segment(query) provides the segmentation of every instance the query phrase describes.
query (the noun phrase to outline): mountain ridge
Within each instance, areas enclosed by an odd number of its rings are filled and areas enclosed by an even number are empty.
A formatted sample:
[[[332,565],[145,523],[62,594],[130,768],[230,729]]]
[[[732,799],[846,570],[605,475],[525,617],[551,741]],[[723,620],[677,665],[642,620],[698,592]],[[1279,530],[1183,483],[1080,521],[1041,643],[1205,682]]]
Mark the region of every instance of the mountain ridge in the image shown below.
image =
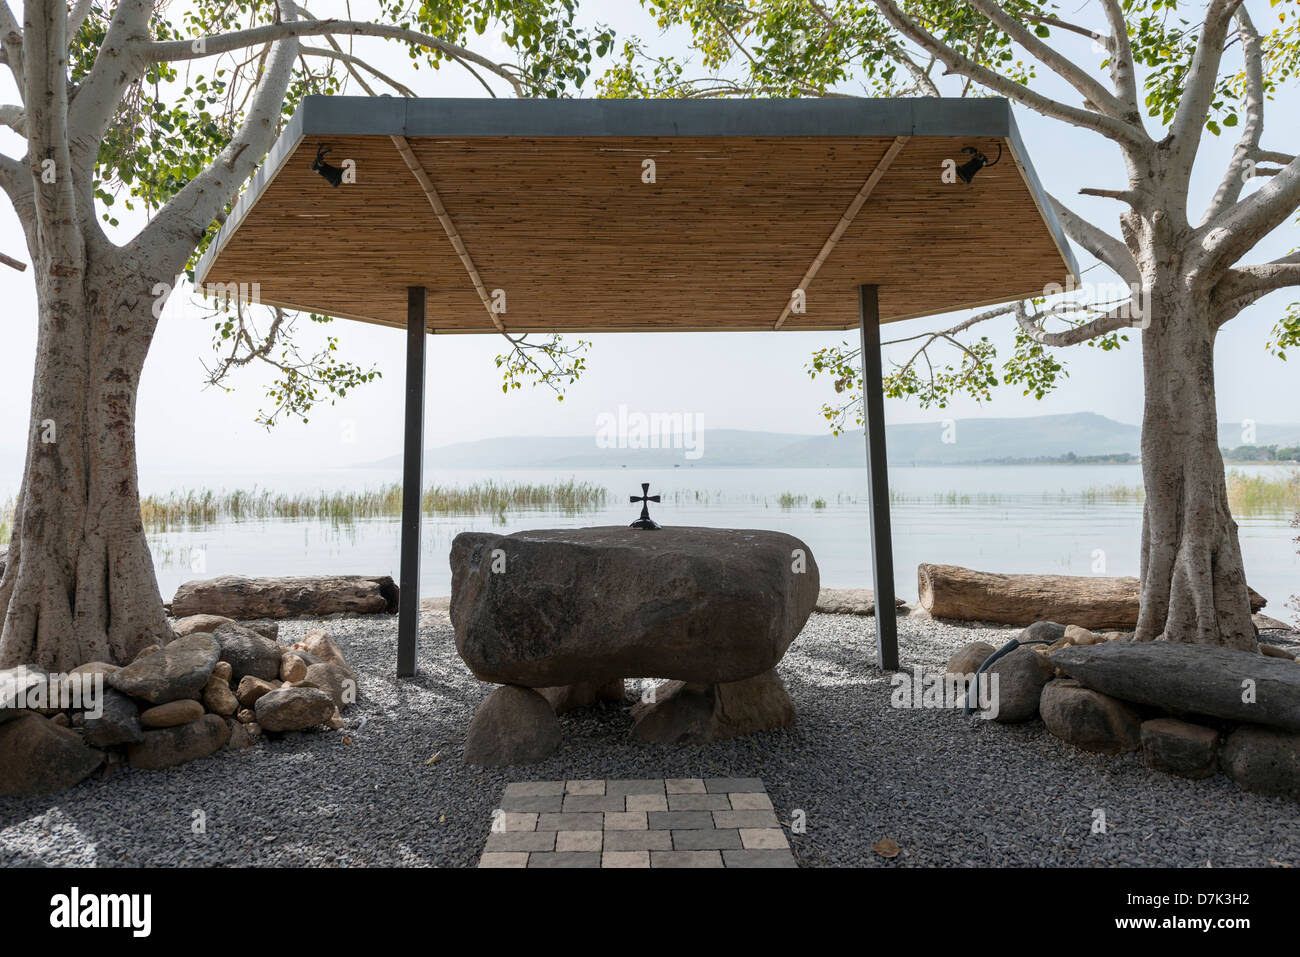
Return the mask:
[[[695,467],[700,468],[860,467],[865,464],[865,444],[860,429],[840,436],[706,428],[697,436],[688,431],[653,436],[660,447],[629,448],[600,446],[595,433],[583,436],[525,436],[488,438],[448,444],[425,452],[425,468],[525,468],[562,469],[640,467],[645,468]],[[949,419],[930,423],[906,423],[887,426],[887,455],[891,466],[967,465],[1050,459],[1137,455],[1140,448],[1140,429],[1092,412],[1080,412],[1018,418]],[[1300,424],[1260,424],[1255,425],[1255,444],[1300,445]],[[1220,446],[1242,446],[1242,428],[1232,423],[1220,424]],[[401,467],[400,455],[352,467]],[[624,435],[624,446],[650,438]]]

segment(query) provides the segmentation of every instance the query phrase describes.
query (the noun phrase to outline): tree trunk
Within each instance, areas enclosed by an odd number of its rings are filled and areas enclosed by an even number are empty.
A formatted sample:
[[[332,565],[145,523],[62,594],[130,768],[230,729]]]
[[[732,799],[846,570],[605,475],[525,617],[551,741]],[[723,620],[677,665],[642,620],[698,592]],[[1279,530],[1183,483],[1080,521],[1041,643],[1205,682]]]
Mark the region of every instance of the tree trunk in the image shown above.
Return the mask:
[[[1136,639],[1200,643],[1254,651],[1257,647],[1236,525],[1229,508],[1223,462],[1219,448],[1214,373],[1215,324],[1205,296],[1170,286],[1151,293],[1151,324],[1142,334],[1145,398],[1141,448],[1145,498],[1140,567],[1142,593]]]
[[[918,567],[918,592],[920,605],[934,617],[970,621],[984,621],[1015,625],[1027,625],[1040,621],[1053,621],[1067,625],[1073,624],[1096,631],[1131,630],[1137,626],[1140,606],[1139,579],[1103,577],[982,572],[958,566],[921,563]],[[1264,599],[1251,589],[1249,593],[1252,608],[1264,606]]]
[[[135,410],[138,382],[155,324],[147,275],[120,257],[97,263],[87,250],[83,268],[68,268],[68,259],[33,256],[39,307],[39,326],[28,447],[7,562],[0,586],[3,631],[0,635],[0,668],[26,662],[59,672],[96,659],[125,665],[144,645],[171,640],[140,515],[135,452]]]
[[[315,576],[251,578],[234,575],[211,579],[190,581],[179,586],[172,601],[172,614],[178,618],[199,614],[209,614],[235,619],[317,617],[341,613],[372,614],[396,614],[398,610],[398,588],[390,576]]]

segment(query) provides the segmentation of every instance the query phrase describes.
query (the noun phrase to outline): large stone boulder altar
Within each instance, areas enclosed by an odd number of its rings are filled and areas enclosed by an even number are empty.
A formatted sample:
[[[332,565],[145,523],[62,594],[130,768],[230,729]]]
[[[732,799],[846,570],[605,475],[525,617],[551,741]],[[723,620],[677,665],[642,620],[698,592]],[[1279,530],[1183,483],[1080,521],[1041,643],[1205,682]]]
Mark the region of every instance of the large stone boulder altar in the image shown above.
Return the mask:
[[[776,531],[681,527],[650,530],[622,527],[519,531],[512,534],[462,533],[453,540],[451,616],[460,655],[478,679],[506,685],[487,698],[472,721],[465,759],[480,764],[511,764],[539,760],[560,743],[555,713],[605,697],[622,699],[625,678],[669,679],[646,693],[633,709],[636,736],[655,742],[701,742],[791,724],[795,709],[774,669],[813,611],[819,594],[819,571],[807,544]]]

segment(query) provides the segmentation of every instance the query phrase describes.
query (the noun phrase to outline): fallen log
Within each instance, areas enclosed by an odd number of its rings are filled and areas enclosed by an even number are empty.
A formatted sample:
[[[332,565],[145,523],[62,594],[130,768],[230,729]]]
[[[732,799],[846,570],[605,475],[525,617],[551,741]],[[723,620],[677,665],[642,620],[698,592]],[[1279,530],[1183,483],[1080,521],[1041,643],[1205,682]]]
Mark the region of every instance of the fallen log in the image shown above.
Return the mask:
[[[1096,631],[1135,630],[1138,618],[1140,587],[1138,578],[986,573],[958,566],[921,563],[918,567],[918,591],[920,605],[934,617],[968,621],[983,621],[1022,626],[1038,621],[1054,621],[1064,625],[1073,624]],[[1267,601],[1250,588],[1251,610],[1256,613]]]
[[[218,615],[233,619],[316,617],[345,612],[364,614],[394,614],[398,606],[398,587],[390,576],[326,576],[259,578],[225,576],[212,579],[188,581],[179,586],[171,603],[172,614],[177,618],[198,614]]]

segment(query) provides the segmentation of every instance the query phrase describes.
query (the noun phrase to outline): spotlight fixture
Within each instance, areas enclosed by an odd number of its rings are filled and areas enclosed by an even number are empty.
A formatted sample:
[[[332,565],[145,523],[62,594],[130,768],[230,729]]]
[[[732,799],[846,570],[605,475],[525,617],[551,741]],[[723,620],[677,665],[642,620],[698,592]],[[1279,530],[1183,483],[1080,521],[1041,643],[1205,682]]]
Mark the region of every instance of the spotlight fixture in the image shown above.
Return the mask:
[[[329,182],[331,186],[337,188],[343,180],[343,170],[326,162],[323,157],[331,151],[323,145],[319,147],[311,168]]]
[[[990,167],[996,165],[1002,157],[1002,149],[1001,142],[998,142],[998,157],[990,163],[986,156],[974,147],[968,146],[963,148],[961,152],[972,155],[970,159],[956,168],[956,174],[963,182],[970,184],[978,172],[986,166]]]

